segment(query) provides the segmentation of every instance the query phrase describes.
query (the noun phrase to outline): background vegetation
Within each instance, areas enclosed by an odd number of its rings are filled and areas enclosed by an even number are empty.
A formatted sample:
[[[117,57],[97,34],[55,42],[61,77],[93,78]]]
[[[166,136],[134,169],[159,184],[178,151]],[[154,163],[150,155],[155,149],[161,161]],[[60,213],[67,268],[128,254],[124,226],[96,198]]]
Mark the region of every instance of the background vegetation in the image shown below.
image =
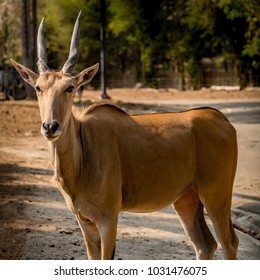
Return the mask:
[[[260,7],[259,0],[106,0],[106,34],[108,83],[115,81],[130,81],[134,84],[139,82],[148,86],[158,86],[163,79],[171,79],[178,78],[178,85],[179,89],[192,88],[197,89],[204,85],[205,69],[205,61],[210,61],[214,67],[224,69],[223,72],[234,71],[238,84],[243,88],[248,85],[259,86],[260,64]],[[35,66],[35,44],[36,28],[41,18],[45,17],[45,30],[48,55],[48,65],[55,69],[61,68],[67,58],[72,30],[78,11],[82,11],[80,49],[79,56],[78,71],[99,61],[100,53],[100,0],[21,0],[0,0],[0,67],[5,68],[10,67],[9,58],[13,58],[32,68]]]

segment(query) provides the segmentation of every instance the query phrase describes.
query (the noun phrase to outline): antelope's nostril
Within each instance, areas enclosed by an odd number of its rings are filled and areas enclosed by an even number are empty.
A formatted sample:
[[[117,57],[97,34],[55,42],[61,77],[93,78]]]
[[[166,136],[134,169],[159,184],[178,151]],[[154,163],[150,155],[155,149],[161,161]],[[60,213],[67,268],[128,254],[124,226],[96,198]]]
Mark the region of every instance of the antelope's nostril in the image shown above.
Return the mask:
[[[53,135],[58,129],[59,127],[59,124],[58,123],[54,121],[54,122],[50,124],[50,130]]]
[[[54,135],[57,130],[58,130],[60,125],[59,124],[58,122],[54,121],[50,123],[46,123],[46,122],[42,124],[42,126],[46,134],[50,136]]]

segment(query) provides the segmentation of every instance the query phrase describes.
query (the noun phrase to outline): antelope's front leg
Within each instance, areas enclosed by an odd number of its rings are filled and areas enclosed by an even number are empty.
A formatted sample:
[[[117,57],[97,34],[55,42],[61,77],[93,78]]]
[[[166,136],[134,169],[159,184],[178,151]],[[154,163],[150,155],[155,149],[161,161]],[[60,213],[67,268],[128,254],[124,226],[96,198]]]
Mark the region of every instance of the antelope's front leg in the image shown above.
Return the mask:
[[[101,258],[101,240],[99,232],[95,224],[89,220],[81,217],[77,217],[77,220],[80,226],[84,239],[87,251],[89,261],[90,260],[100,260]]]
[[[110,260],[114,258],[115,250],[116,239],[117,229],[117,222],[118,218],[116,214],[111,216],[106,214],[101,216],[101,217],[97,222],[93,222],[88,219],[81,217],[82,216],[77,217],[78,222],[82,231],[83,236],[85,242],[89,260]]]
[[[101,222],[97,224],[99,231],[99,232],[101,239],[101,259],[104,260],[110,260],[114,259],[116,245],[117,225],[118,219],[118,215],[106,215],[106,216],[102,218]]]

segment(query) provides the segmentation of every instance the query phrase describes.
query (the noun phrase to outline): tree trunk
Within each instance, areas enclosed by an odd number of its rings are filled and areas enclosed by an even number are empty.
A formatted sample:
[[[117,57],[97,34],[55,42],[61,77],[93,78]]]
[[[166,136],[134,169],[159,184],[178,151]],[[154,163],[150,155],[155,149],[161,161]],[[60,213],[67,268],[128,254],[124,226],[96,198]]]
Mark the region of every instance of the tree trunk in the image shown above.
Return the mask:
[[[33,0],[31,8],[31,1],[29,0],[23,0],[22,3],[22,30],[21,34],[22,48],[22,55],[23,65],[33,70],[35,70],[35,64],[36,58],[35,60],[36,46],[36,37],[34,29],[37,28],[37,0]],[[25,86],[27,95],[27,99],[36,99],[36,96],[34,90],[31,86],[26,83]]]
[[[21,34],[22,46],[22,56],[23,64],[27,67],[29,67],[29,30],[28,23],[29,13],[29,9],[28,5],[29,0],[23,0],[22,13],[22,30]]]
[[[32,37],[31,46],[31,52],[32,64],[31,69],[36,72],[37,54],[37,24],[38,26],[37,17],[37,0],[32,0],[32,34],[31,39]]]

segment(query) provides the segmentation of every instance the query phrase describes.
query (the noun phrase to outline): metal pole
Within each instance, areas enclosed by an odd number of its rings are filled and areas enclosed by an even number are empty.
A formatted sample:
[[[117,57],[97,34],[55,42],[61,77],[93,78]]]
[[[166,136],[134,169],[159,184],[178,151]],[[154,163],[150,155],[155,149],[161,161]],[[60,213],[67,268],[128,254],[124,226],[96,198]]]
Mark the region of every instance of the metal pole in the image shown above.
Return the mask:
[[[105,0],[100,0],[101,18],[100,36],[101,46],[100,52],[101,76],[101,88],[102,92],[101,97],[103,99],[112,99],[107,95],[106,90],[106,54],[105,35],[106,15],[106,5]]]

